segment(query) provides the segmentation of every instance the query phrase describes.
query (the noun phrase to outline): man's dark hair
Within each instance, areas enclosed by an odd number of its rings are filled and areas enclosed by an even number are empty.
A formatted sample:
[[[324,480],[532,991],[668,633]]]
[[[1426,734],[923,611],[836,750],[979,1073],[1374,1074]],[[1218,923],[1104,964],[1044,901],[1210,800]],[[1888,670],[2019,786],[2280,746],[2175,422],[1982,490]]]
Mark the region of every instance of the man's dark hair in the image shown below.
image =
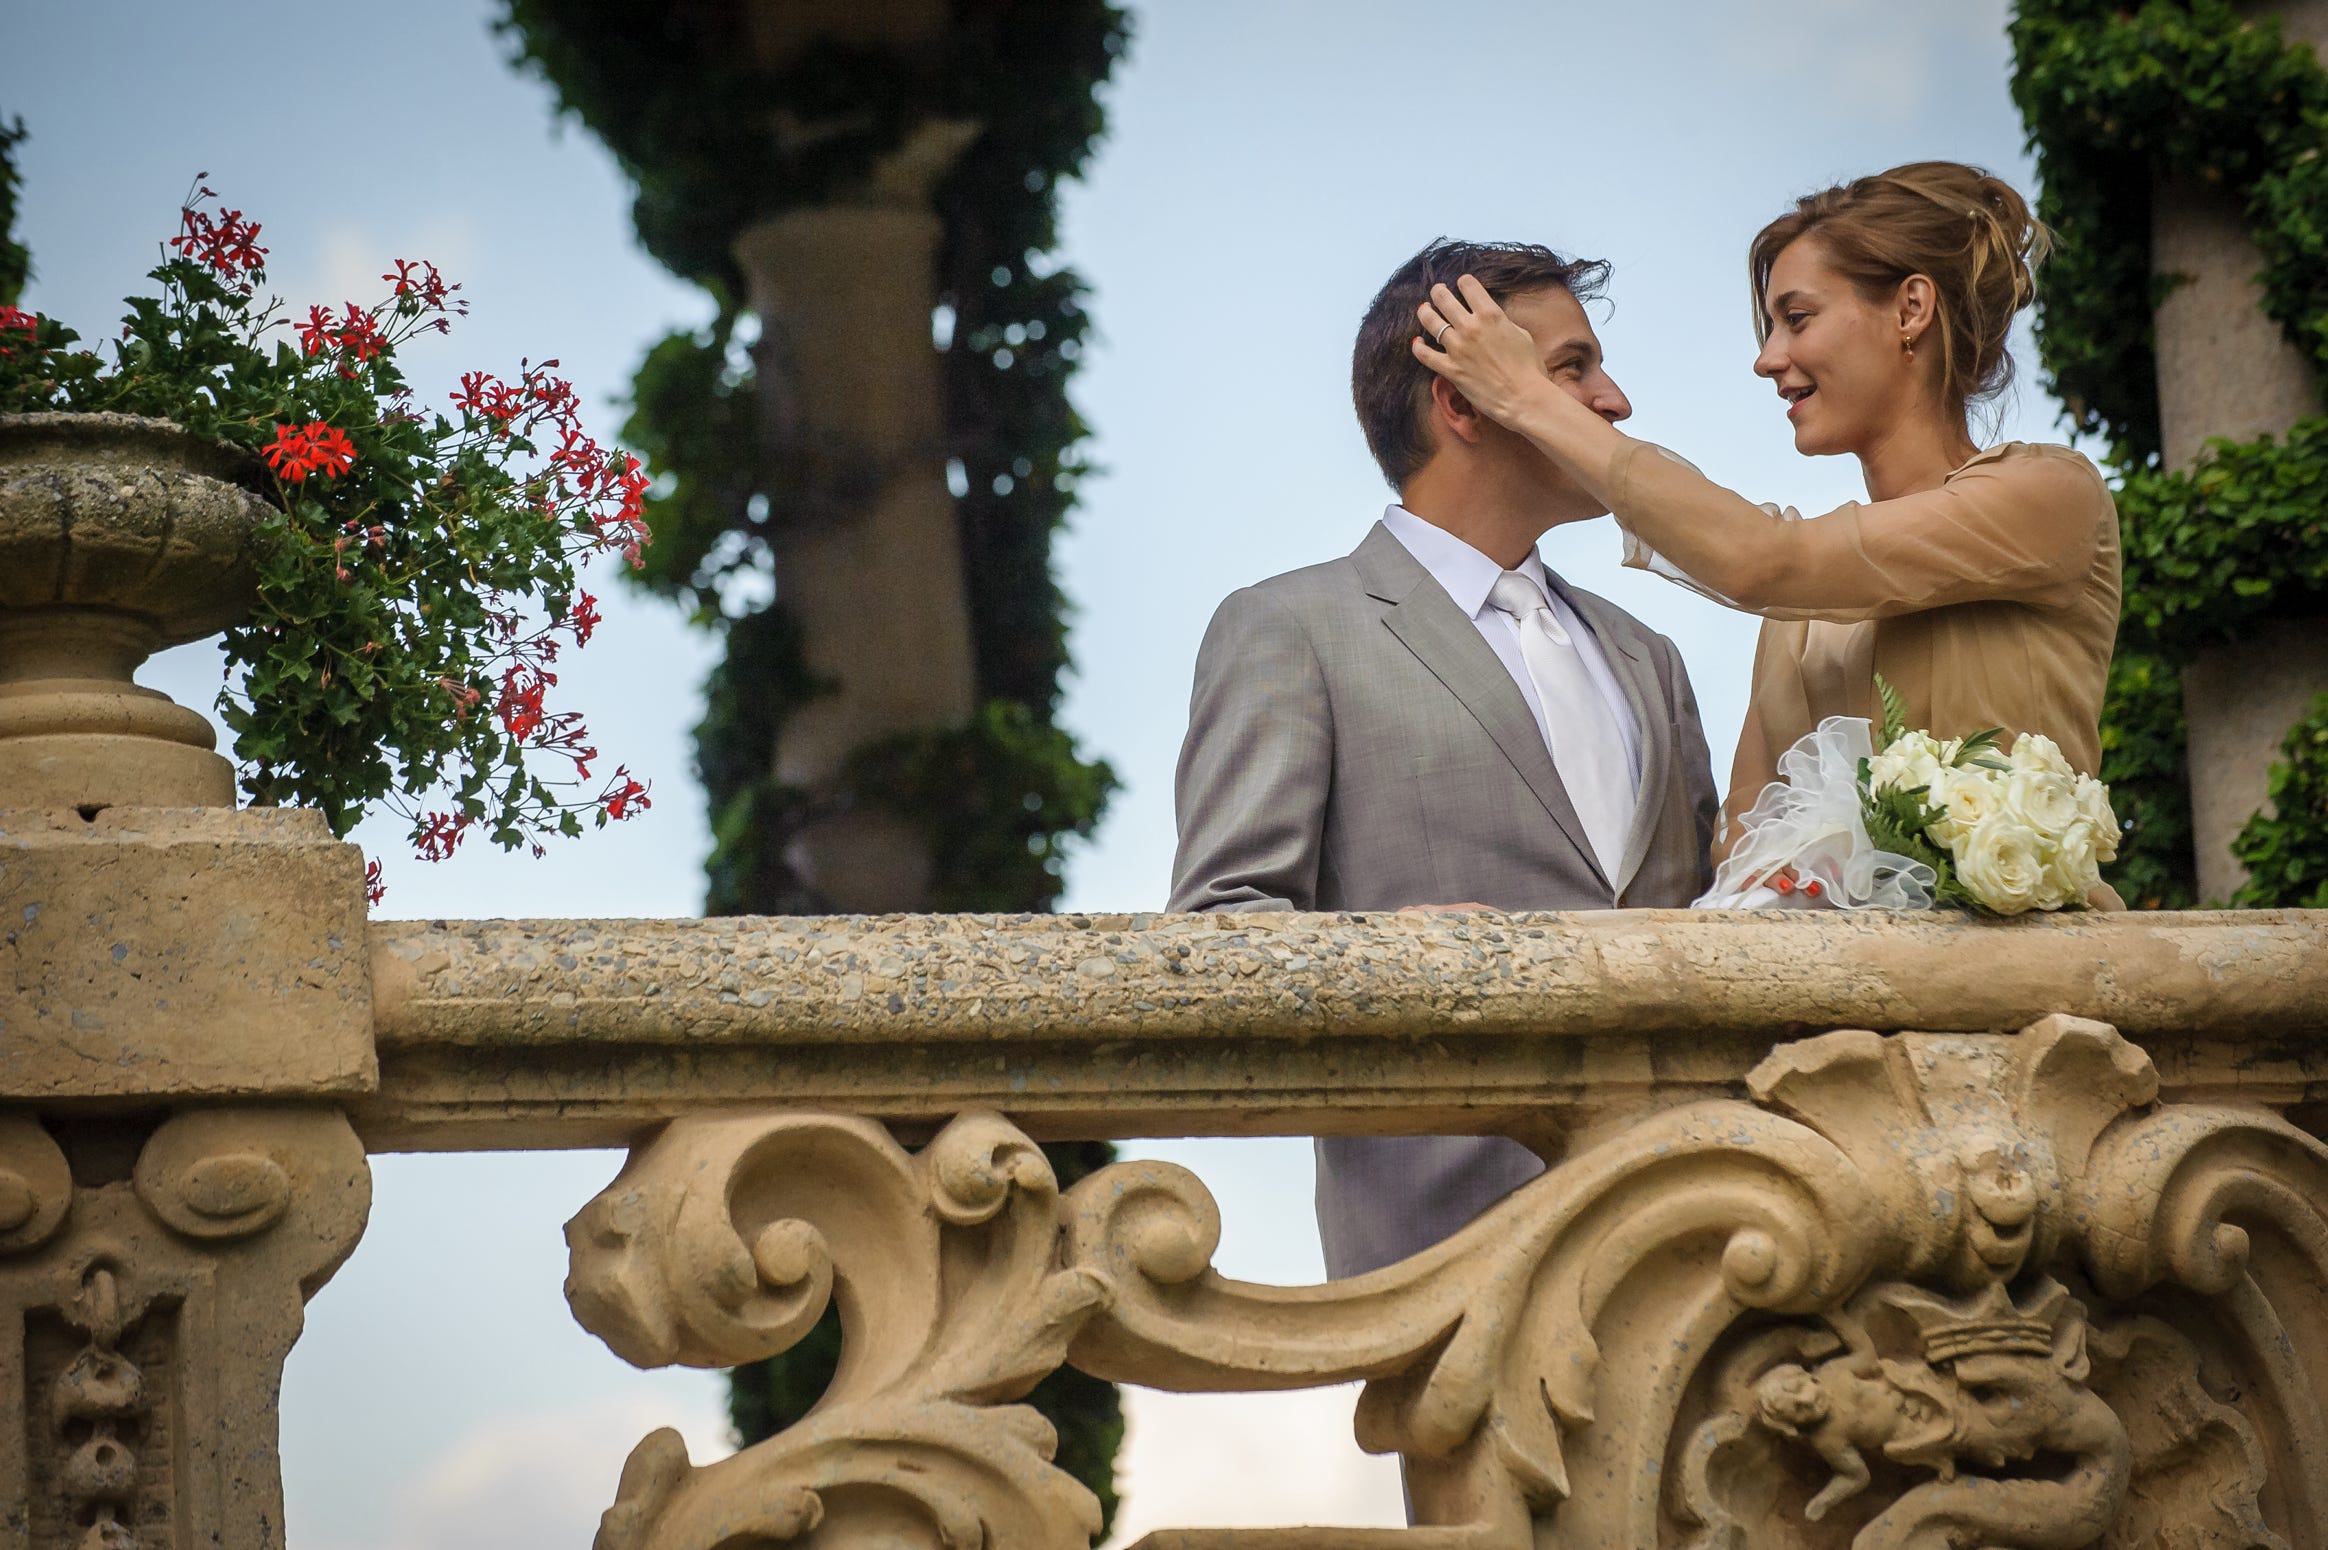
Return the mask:
[[[1361,321],[1353,353],[1352,386],[1354,405],[1369,448],[1388,482],[1397,490],[1432,456],[1433,446],[1428,425],[1433,373],[1410,354],[1410,342],[1418,331],[1416,312],[1437,282],[1453,286],[1462,274],[1474,275],[1498,302],[1556,286],[1583,302],[1599,297],[1611,271],[1607,261],[1569,258],[1543,245],[1463,242],[1440,238],[1398,267],[1374,298]]]

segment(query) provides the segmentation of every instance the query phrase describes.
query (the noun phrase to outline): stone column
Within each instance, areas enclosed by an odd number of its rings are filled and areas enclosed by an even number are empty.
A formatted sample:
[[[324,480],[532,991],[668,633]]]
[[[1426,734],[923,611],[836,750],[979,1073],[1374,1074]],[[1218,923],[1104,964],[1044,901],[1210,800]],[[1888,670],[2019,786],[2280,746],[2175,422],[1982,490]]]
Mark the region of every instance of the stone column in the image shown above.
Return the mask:
[[[133,684],[131,671],[155,645],[196,638],[240,617],[256,579],[244,559],[263,505],[239,483],[232,456],[161,423],[114,416],[0,417],[0,936],[8,950],[0,968],[0,1550],[271,1550],[284,1542],[275,1408],[283,1362],[301,1327],[303,1304],[355,1247],[370,1204],[366,1154],[339,1105],[376,1087],[362,858],[307,810],[235,811],[232,776],[201,717]]]
[[[2211,437],[2243,441],[2280,432],[2322,408],[2311,364],[2262,310],[2257,275],[2263,264],[2238,203],[2218,189],[2180,180],[2162,180],[2153,193],[2153,263],[2156,273],[2179,279],[2155,315],[2163,456],[2170,467],[2188,468]],[[2328,632],[2318,620],[2278,624],[2253,638],[2202,652],[2183,675],[2198,882],[2202,900],[2225,900],[2246,878],[2228,847],[2266,798],[2268,772],[2287,730],[2328,682]],[[2241,6],[2257,16],[2277,10],[2285,37],[2319,48],[2328,43],[2328,0],[2294,0],[2287,4]]]
[[[813,791],[829,786],[855,751],[888,734],[963,725],[975,705],[974,666],[959,531],[945,476],[943,386],[932,331],[940,221],[928,206],[929,191],[975,132],[974,126],[935,122],[888,160],[851,202],[791,212],[753,225],[734,244],[763,330],[758,352],[769,439],[817,484],[808,509],[786,513],[773,538],[776,598],[800,625],[810,669],[835,687],[792,718],[777,752],[780,778]],[[932,862],[919,829],[892,814],[858,809],[815,820],[798,836],[788,858],[807,884],[836,911],[874,913],[927,907]]]

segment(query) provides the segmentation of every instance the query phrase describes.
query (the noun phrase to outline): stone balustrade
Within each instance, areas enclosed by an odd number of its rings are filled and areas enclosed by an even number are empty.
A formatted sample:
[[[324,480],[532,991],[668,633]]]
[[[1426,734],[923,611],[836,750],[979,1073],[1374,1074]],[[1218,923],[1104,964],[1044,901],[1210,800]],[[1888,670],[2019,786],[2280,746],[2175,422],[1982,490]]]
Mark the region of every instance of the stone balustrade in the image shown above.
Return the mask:
[[[0,1543],[13,1549],[280,1541],[271,1396],[304,1301],[359,1242],[371,1151],[627,1145],[628,1166],[568,1224],[574,1313],[624,1361],[724,1367],[784,1350],[839,1301],[850,1355],[810,1419],[733,1457],[698,1465],[669,1432],[645,1438],[609,1494],[601,1550],[705,1550],[738,1543],[1067,1547],[1089,1543],[1097,1504],[1051,1462],[1048,1426],[1017,1397],[1063,1362],[1111,1379],[1183,1390],[1262,1390],[1366,1380],[1358,1440],[1405,1458],[1414,1530],[1171,1531],[1151,1548],[2062,1545],[2323,1543],[2328,1519],[2328,912],[2090,916],[2012,922],[1835,914],[1296,915],[364,922],[357,859],[309,814],[119,807],[0,813],[0,1322]],[[1442,1246],[1368,1277],[1295,1289],[1238,1284],[1209,1268],[1220,1221],[1202,1182],[1170,1164],[1123,1162],[1061,1191],[1036,1139],[1332,1132],[1503,1132],[1538,1148],[1551,1169]]]

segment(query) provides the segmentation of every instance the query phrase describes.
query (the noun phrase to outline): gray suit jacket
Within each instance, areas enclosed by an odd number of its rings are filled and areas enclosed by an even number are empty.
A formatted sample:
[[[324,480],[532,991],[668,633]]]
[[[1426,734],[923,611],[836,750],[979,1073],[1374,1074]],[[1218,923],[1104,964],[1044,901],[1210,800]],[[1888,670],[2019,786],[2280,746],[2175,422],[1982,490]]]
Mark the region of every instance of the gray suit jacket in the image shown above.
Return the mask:
[[[1175,782],[1179,837],[1171,901],[1173,910],[1392,910],[1409,905],[1474,901],[1505,910],[1681,906],[1706,889],[1717,798],[1694,697],[1675,647],[1605,600],[1561,584],[1565,597],[1595,635],[1641,727],[1642,780],[1628,849],[1611,876],[1596,860],[1524,698],[1473,622],[1379,522],[1350,556],[1274,578],[1231,595],[1216,613],[1197,658],[1190,722]],[[1390,1263],[1437,1241],[1542,1167],[1535,1154],[1506,1139],[1431,1137],[1320,1140],[1318,1206],[1329,1271],[1341,1277]]]

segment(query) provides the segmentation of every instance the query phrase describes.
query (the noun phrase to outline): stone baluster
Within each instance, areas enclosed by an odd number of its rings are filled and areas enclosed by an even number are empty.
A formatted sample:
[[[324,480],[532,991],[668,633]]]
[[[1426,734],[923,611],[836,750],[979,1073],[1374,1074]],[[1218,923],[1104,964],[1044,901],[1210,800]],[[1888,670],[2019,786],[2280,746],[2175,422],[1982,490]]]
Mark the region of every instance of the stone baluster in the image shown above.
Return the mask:
[[[2163,460],[2171,468],[2189,468],[2212,437],[2246,442],[2322,412],[2318,384],[2309,361],[2261,309],[2261,253],[2247,233],[2247,216],[2230,194],[2189,180],[2162,180],[2153,194],[2153,270],[2177,281],[2155,310],[2156,350]],[[2275,623],[2248,639],[2202,651],[2183,673],[2198,889],[2202,900],[2226,900],[2246,878],[2229,845],[2266,800],[2269,772],[2288,730],[2328,684],[2328,632],[2316,618]],[[2284,36],[2319,50],[2328,44],[2328,0],[2242,5],[2249,14],[2277,13]]]
[[[159,423],[112,416],[0,417],[0,932],[9,964],[0,983],[0,1546],[8,1550],[128,1550],[133,1545],[263,1550],[283,1543],[276,1390],[307,1299],[356,1245],[369,1206],[366,1154],[339,1105],[376,1087],[361,856],[308,811],[234,809],[234,777],[203,717],[133,683],[134,669],[153,649],[225,628],[249,608],[252,535],[264,509],[234,454]]]

